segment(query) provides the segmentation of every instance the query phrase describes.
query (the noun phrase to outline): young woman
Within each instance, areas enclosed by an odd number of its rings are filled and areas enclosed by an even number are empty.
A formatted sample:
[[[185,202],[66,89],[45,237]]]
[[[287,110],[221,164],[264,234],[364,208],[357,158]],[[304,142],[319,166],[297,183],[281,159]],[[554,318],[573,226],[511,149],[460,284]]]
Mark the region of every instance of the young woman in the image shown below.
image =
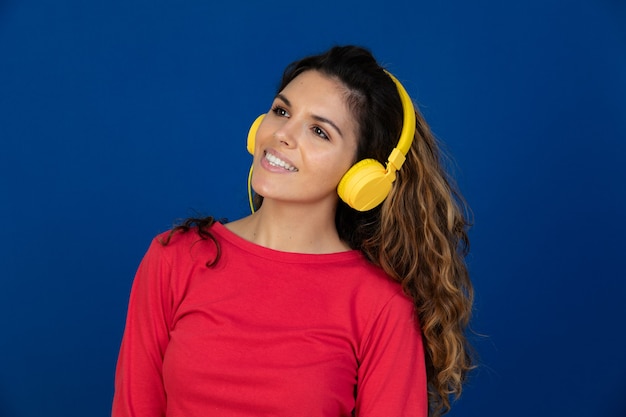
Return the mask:
[[[213,218],[193,219],[154,239],[139,268],[132,288],[127,321],[117,367],[113,417],[276,416],[437,416],[450,409],[450,396],[459,395],[467,372],[472,367],[465,331],[471,313],[472,289],[463,259],[469,245],[462,201],[444,172],[435,140],[399,82],[379,65],[368,51],[356,46],[335,47],[323,54],[305,58],[288,66],[269,112],[251,128],[248,146],[254,155],[251,185],[257,195],[254,214],[230,223],[215,222]]]

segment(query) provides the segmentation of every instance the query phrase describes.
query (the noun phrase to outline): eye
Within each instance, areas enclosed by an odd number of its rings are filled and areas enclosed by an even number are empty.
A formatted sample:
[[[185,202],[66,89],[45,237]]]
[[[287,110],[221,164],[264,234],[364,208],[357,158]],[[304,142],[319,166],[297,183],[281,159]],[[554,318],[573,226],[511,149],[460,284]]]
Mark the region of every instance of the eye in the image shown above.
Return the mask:
[[[272,108],[272,112],[278,116],[283,117],[289,117],[289,113],[283,108],[279,106],[275,106]]]
[[[318,126],[314,126],[312,129],[314,133],[315,134],[320,137],[326,140],[329,140],[329,138],[325,131],[319,127]]]

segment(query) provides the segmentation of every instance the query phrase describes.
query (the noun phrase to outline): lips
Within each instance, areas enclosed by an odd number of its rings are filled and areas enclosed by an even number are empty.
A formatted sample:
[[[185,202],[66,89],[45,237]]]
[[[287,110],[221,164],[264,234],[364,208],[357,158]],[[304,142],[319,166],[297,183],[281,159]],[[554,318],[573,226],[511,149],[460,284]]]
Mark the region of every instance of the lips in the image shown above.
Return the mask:
[[[269,165],[282,168],[288,171],[295,172],[299,171],[298,170],[298,169],[289,163],[281,159],[275,155],[267,151],[266,151],[264,155],[265,160],[269,163]]]

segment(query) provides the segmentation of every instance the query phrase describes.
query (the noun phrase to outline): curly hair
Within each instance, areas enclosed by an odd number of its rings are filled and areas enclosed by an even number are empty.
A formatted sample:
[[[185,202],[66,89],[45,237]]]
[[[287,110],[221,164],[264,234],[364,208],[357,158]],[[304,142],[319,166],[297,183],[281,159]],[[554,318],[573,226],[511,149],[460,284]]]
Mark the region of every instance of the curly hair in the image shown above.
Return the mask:
[[[427,377],[429,384],[429,405],[433,416],[442,415],[450,409],[450,395],[459,396],[468,371],[473,368],[472,350],[465,333],[470,319],[473,300],[473,290],[464,258],[469,251],[468,227],[463,200],[443,171],[436,143],[422,117],[418,117],[416,139],[409,153],[390,195],[381,207],[379,229],[364,242],[362,249],[372,261],[379,265],[393,278],[402,284],[405,293],[413,298],[426,348]]]

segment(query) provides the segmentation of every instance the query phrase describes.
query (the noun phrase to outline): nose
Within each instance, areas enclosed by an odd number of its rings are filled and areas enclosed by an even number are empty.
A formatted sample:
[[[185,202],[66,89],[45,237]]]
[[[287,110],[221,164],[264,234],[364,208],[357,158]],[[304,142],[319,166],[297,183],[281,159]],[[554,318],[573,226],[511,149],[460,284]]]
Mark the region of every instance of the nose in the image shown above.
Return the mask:
[[[276,128],[272,136],[279,141],[285,146],[289,147],[293,147],[297,145],[298,130],[300,124],[293,118],[288,119],[284,119],[286,120]]]

